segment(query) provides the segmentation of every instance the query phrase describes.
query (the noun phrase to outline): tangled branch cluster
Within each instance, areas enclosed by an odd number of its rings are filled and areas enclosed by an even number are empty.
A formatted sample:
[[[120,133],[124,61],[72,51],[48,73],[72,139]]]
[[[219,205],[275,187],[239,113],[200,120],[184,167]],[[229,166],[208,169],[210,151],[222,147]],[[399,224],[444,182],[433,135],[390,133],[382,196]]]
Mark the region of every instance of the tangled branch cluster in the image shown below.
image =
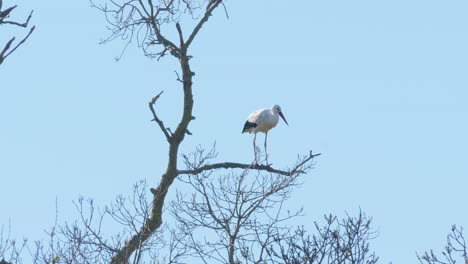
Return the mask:
[[[221,2],[220,0],[201,1],[197,0],[132,0],[121,3],[118,1],[110,1],[110,3],[98,4],[95,0],[91,0],[91,5],[104,13],[108,24],[108,28],[110,32],[109,36],[101,40],[101,43],[107,43],[116,39],[120,39],[125,41],[125,45],[120,56],[116,57],[116,61],[121,58],[126,49],[134,40],[147,57],[160,59],[169,53],[176,57],[180,57],[183,53],[180,49],[184,47],[188,48],[202,26],[208,19],[212,12]],[[180,24],[184,21],[188,24],[193,24],[193,20],[199,20],[192,32],[185,42]],[[170,33],[172,24],[176,24],[176,31],[178,35],[180,43],[171,41],[167,36],[172,34]],[[188,15],[191,20],[184,20]]]
[[[468,264],[468,248],[463,232],[463,227],[458,227],[455,225],[453,225],[451,231],[447,236],[447,244],[442,252],[442,256],[438,256],[433,250],[427,251],[421,256],[419,255],[417,256],[421,264],[457,264],[457,257],[462,257],[465,264]]]

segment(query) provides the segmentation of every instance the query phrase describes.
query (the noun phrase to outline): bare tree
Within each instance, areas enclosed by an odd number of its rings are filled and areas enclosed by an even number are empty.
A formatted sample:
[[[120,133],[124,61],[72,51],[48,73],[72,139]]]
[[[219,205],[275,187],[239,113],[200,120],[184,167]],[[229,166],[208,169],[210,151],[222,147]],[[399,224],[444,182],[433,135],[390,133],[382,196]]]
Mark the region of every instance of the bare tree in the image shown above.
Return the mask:
[[[301,210],[285,213],[283,205],[294,188],[300,185],[299,176],[309,171],[314,163],[309,162],[317,155],[312,154],[298,159],[292,169],[286,173],[269,169],[262,171],[253,171],[248,167],[239,166],[240,172],[230,171],[220,175],[218,171],[197,169],[211,167],[222,168],[226,165],[217,166],[205,164],[217,156],[214,147],[207,153],[203,148],[199,148],[192,154],[183,156],[185,165],[191,173],[178,179],[192,188],[195,192],[190,195],[179,192],[176,200],[171,202],[170,210],[178,225],[178,229],[185,233],[180,242],[185,249],[190,249],[187,253],[202,260],[206,263],[227,263],[231,264],[243,262],[248,263],[260,263],[270,259],[268,249],[273,242],[274,237],[280,232],[287,229],[286,222],[290,219],[300,214]]]
[[[168,129],[157,115],[154,106],[162,92],[157,95],[150,101],[149,106],[155,121],[168,143],[168,158],[167,167],[161,178],[159,185],[155,188],[151,188],[152,198],[151,210],[149,215],[134,234],[130,235],[124,244],[117,248],[109,263],[127,263],[132,255],[161,227],[163,207],[168,190],[177,176],[184,174],[194,175],[218,169],[241,169],[266,171],[284,175],[292,175],[300,173],[299,169],[311,161],[313,156],[304,160],[302,164],[290,170],[282,170],[273,168],[268,165],[246,164],[231,162],[223,162],[211,164],[200,164],[185,170],[179,170],[177,163],[179,155],[179,147],[187,134],[191,134],[188,128],[191,121],[195,119],[192,112],[194,102],[192,92],[192,80],[195,73],[191,70],[189,61],[192,57],[188,52],[190,46],[201,29],[218,7],[224,5],[221,0],[211,0],[207,1],[201,0],[128,0],[124,1],[111,1],[107,4],[97,4],[92,2],[93,6],[102,11],[106,16],[111,35],[102,41],[105,42],[120,38],[126,41],[126,46],[135,40],[142,49],[147,57],[159,59],[169,54],[179,62],[181,74],[177,79],[182,83],[183,97],[183,113],[175,130]],[[182,21],[192,27],[189,33],[184,33],[181,25]],[[169,39],[170,35],[175,35],[175,39]]]
[[[447,236],[447,244],[444,249],[441,253],[442,256],[437,255],[433,250],[427,251],[421,256],[417,254],[418,259],[421,264],[453,264],[457,263],[457,258],[462,257],[465,263],[468,264],[468,250],[466,242],[463,233],[463,227],[458,227],[455,225],[453,225],[451,231]]]
[[[25,22],[21,23],[13,20],[9,20],[10,15],[17,5],[12,6],[8,8],[3,9],[3,0],[0,0],[0,25],[11,25],[19,27],[26,28],[29,26],[30,19],[31,19],[33,11],[31,11]],[[13,37],[8,41],[0,52],[0,66],[8,56],[9,56],[30,37],[36,26],[32,26],[26,36],[19,41],[19,42],[14,44],[16,38]]]

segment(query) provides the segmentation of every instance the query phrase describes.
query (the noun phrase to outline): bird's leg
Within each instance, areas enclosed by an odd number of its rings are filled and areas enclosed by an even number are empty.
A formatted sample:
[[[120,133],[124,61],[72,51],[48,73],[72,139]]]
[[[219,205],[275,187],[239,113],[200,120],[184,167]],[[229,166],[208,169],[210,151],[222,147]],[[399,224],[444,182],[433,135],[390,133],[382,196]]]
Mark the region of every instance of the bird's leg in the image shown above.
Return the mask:
[[[264,141],[265,155],[266,164],[268,167],[269,163],[268,165],[268,160],[267,145],[267,140],[268,130],[265,134],[265,143]]]
[[[253,147],[254,149],[255,165],[258,165],[257,158],[256,143],[255,144],[256,140],[256,137],[257,133],[254,133]]]

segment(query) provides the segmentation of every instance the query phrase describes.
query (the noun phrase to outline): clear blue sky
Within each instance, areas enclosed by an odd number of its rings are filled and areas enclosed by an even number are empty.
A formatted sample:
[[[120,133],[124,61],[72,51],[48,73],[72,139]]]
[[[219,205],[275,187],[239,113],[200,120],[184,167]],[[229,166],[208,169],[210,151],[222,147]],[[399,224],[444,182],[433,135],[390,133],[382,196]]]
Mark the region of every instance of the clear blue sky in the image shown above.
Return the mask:
[[[220,8],[200,33],[191,50],[194,79],[195,119],[190,128],[194,135],[183,143],[182,152],[190,152],[198,143],[207,146],[216,140],[220,159],[247,162],[252,160],[251,136],[239,133],[247,115],[255,109],[280,104],[291,126],[280,124],[269,136],[270,162],[283,167],[311,149],[324,154],[317,160],[316,169],[304,177],[304,186],[296,190],[291,201],[291,207],[303,202],[306,216],[296,221],[309,227],[324,214],[356,213],[360,207],[372,218],[381,235],[372,242],[372,247],[384,262],[417,263],[415,252],[431,248],[442,249],[451,224],[468,225],[467,197],[468,179],[468,28],[468,1],[403,0],[383,1],[272,1],[238,1],[226,1],[230,20]],[[0,173],[2,190],[0,194],[0,223],[7,224],[11,219],[14,236],[38,239],[54,223],[56,198],[58,199],[59,221],[71,220],[75,216],[72,201],[80,195],[92,197],[103,206],[118,194],[130,192],[132,183],[145,178],[151,186],[157,184],[166,164],[167,147],[158,128],[152,123],[147,101],[161,90],[165,91],[157,107],[161,117],[173,128],[180,115],[181,93],[173,71],[177,66],[172,59],[150,60],[133,44],[117,64],[113,58],[120,54],[124,43],[117,40],[108,45],[98,45],[99,39],[107,35],[105,19],[85,1],[59,1],[7,0],[4,5],[19,4],[14,18],[25,17],[34,8],[32,23],[38,27],[30,39],[0,67]],[[3,27],[0,39],[5,43]]]

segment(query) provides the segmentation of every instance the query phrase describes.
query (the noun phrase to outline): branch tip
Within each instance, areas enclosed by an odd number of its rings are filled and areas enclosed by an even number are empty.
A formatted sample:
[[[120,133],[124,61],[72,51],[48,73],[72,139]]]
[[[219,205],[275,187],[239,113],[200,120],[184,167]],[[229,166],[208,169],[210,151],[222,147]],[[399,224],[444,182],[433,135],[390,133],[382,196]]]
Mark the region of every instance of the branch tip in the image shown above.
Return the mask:
[[[151,104],[155,104],[156,101],[161,95],[164,91],[163,89],[161,92],[152,98],[151,103]]]
[[[164,91],[162,90],[160,93],[153,97],[151,101],[149,103],[149,107],[153,115],[153,119],[150,121],[155,121],[159,126],[161,130],[165,136],[168,141],[170,141],[171,137],[171,136],[167,131],[164,126],[164,125],[163,121],[159,119],[155,111],[153,106],[157,100],[161,95]]]

